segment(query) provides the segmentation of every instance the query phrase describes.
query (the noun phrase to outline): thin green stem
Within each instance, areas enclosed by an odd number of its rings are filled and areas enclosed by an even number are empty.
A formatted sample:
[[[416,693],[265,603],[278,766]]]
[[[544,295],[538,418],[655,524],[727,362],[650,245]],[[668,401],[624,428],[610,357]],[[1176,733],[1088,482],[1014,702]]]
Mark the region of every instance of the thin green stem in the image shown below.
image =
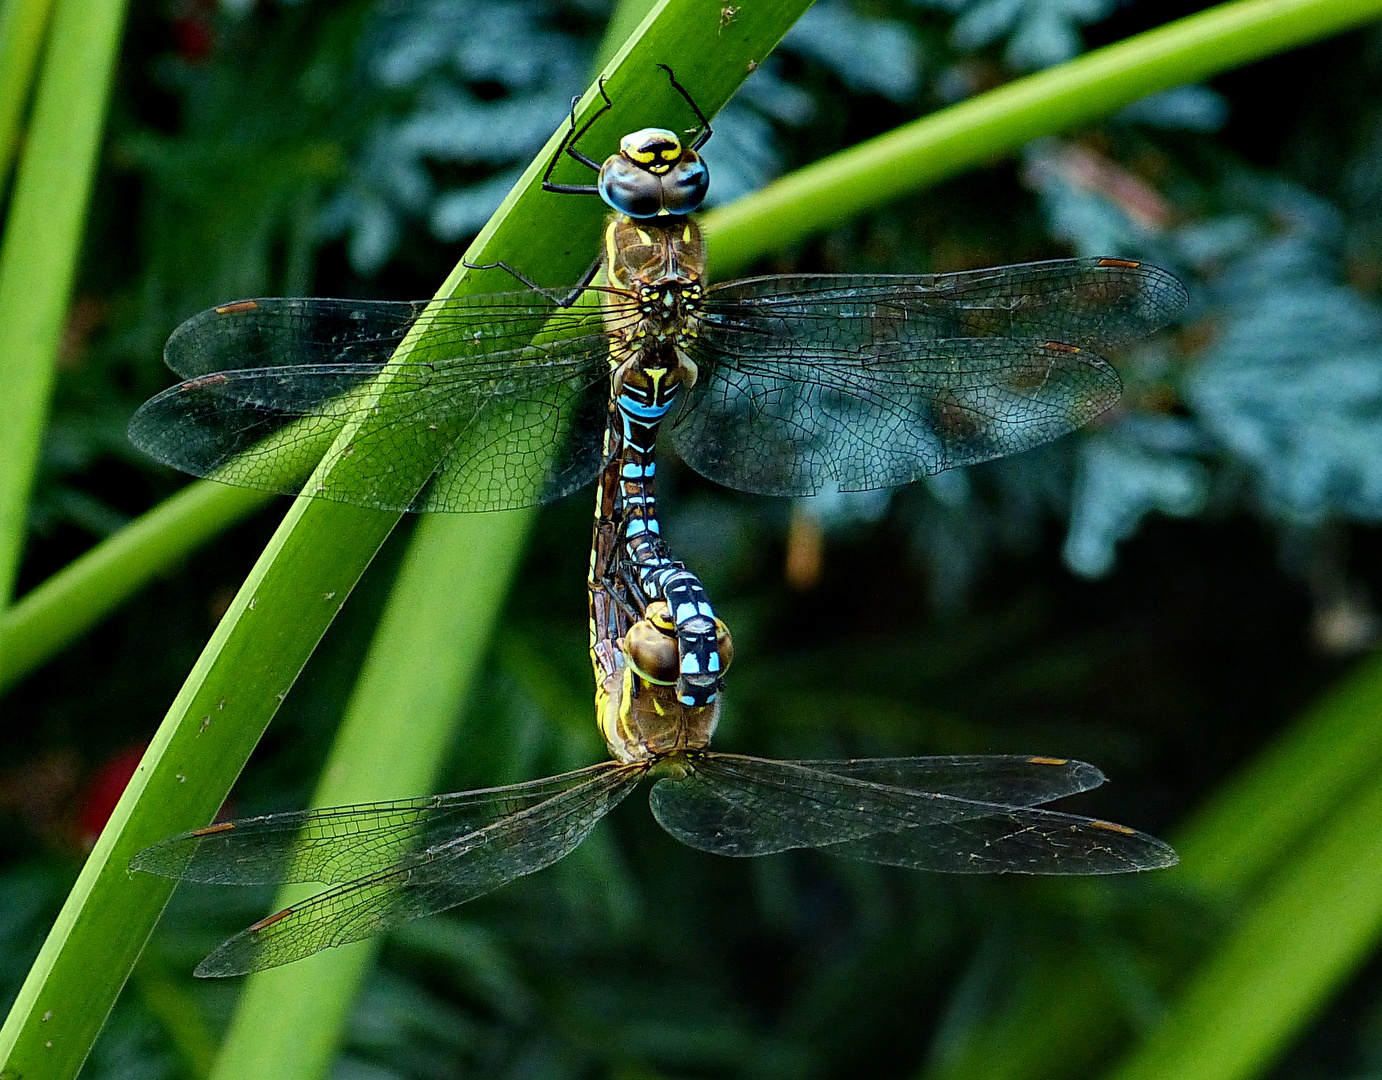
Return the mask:
[[[24,111],[29,102],[33,78],[52,7],[53,0],[0,0],[0,201],[2,201],[13,163]]]
[[[1338,818],[1361,811],[1342,809],[1368,802],[1367,791],[1382,761],[1382,662],[1375,660],[1360,665],[1208,801],[1172,840],[1182,859],[1180,866],[1161,875],[1161,885],[1176,887],[1213,910],[1233,911],[1251,907],[1256,897],[1275,888],[1271,877],[1303,873],[1294,858],[1331,829]],[[929,1080],[1043,1080],[1052,1076],[1088,1075],[1130,1032],[1109,985],[1089,963],[1056,961],[1040,971],[1040,993],[1024,996],[978,1029],[968,1045],[922,1074]],[[1344,909],[1358,901],[1353,868],[1340,864],[1333,883],[1320,883],[1322,905]],[[1180,973],[1169,960],[1164,973],[1168,981]],[[1304,1011],[1277,1020],[1300,1022]],[[1345,965],[1349,958],[1329,957],[1331,963]],[[1367,951],[1352,953],[1355,964]],[[1328,895],[1336,885],[1343,896]]]
[[[5,422],[0,427],[0,604],[8,603],[26,531],[27,504],[45,424],[60,333],[77,264],[124,13],[124,0],[62,0],[55,11],[24,154],[19,164],[13,198],[0,247],[0,384],[5,386]]]
[[[717,275],[732,275],[769,252],[970,168],[1010,153],[1032,139],[1088,123],[1152,93],[1208,77],[1363,24],[1382,15],[1382,0],[1236,0],[1093,52],[943,110],[795,172],[755,194],[706,215],[703,224],[710,241]]]
[[[268,504],[273,495],[204,481],[191,484],[76,560],[15,603],[0,616],[0,692],[65,647],[159,575],[218,534]]]
[[[1166,1017],[1122,1066],[1111,1073],[1111,1080],[1248,1080],[1264,1073],[1306,1023],[1318,1014],[1343,981],[1374,953],[1382,937],[1382,781],[1374,775],[1323,821],[1305,846],[1286,861],[1252,906],[1237,919],[1180,993]]]

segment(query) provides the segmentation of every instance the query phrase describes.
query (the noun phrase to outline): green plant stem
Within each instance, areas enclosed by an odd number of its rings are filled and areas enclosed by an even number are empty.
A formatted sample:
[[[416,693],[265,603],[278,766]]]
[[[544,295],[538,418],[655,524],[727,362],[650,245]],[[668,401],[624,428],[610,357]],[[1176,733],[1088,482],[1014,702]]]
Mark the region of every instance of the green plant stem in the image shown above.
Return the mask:
[[[5,421],[0,427],[0,603],[7,605],[25,536],[27,501],[39,455],[62,324],[77,263],[124,13],[124,0],[62,0],[56,8],[37,90],[28,139],[17,173],[14,194],[0,247],[0,385],[5,386]]]
[[[54,0],[0,0],[0,203],[3,199],[15,156],[15,151],[24,110],[29,101],[31,85]]]
[[[1382,938],[1382,781],[1375,772],[1368,782],[1351,793],[1262,890],[1256,902],[1230,927],[1227,937],[1195,971],[1162,1022],[1125,1063],[1111,1074],[1111,1080],[1245,1080],[1262,1075],[1305,1024],[1322,1010],[1332,993],[1373,954]],[[1372,724],[1381,727],[1382,712],[1373,712]]]
[[[75,1077],[173,887],[171,882],[127,870],[130,858],[143,847],[175,831],[212,820],[229,787],[315,645],[394,523],[393,515],[301,499],[296,501],[211,638],[98,840],[26,980],[0,1034],[0,1077]]]
[[[76,560],[15,603],[0,616],[0,692],[59,651],[158,576],[213,537],[267,505],[274,495],[202,481],[188,486]]]
[[[1065,64],[1022,79],[933,114],[786,176],[755,194],[704,215],[703,227],[710,238],[716,276],[732,276],[765,254],[971,167],[1005,155],[1032,139],[1071,128],[1109,114],[1149,94],[1208,77],[1363,24],[1382,15],[1382,0],[1236,0],[1084,55]]]
[[[529,510],[495,514],[437,515],[423,519],[414,535],[313,800],[313,806],[330,806],[427,794],[434,790],[438,767],[453,736],[523,548],[523,539],[534,515]],[[325,1075],[335,1057],[350,1008],[378,949],[377,940],[325,952],[302,962],[250,976],[212,1075],[227,1080],[258,1075],[287,1080]],[[280,908],[316,890],[286,889],[277,902]]]
[[[616,55],[619,50],[635,33],[654,6],[654,0],[617,0],[596,53],[595,70],[600,70]]]

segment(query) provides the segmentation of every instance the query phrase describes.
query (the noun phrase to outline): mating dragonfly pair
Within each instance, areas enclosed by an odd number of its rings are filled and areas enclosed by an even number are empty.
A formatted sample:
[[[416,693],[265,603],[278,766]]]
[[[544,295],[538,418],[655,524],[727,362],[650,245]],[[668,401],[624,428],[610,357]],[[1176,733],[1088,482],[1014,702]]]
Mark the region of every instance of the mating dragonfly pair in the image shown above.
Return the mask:
[[[612,760],[547,780],[428,798],[280,814],[214,825],[169,839],[136,855],[132,867],[184,880],[231,884],[321,882],[330,889],[263,920],[220,946],[196,971],[225,976],[276,966],[462,903],[564,857],[644,778],[656,820],[685,844],[722,855],[751,856],[809,847],[877,863],[952,872],[1104,874],[1171,866],[1177,857],[1164,843],[1122,825],[1040,809],[1040,804],[1098,786],[1104,776],[1090,764],[1045,757],[993,756],[782,762],[710,751],[733,644],[696,577],[670,554],[656,521],[654,441],[678,399],[671,437],[686,462],[712,479],[748,491],[784,495],[885,487],[1027,449],[1070,432],[1117,401],[1119,377],[1099,354],[1163,327],[1185,306],[1185,289],[1166,271],[1125,259],[1071,259],[936,276],[808,275],[759,277],[706,286],[704,244],[693,219],[709,178],[700,154],[711,126],[667,69],[701,126],[689,147],[668,129],[635,131],[603,165],[583,155],[575,117],[543,180],[552,193],[598,193],[613,210],[602,257],[598,309],[554,301],[535,289],[412,304],[301,299],[241,301],[193,317],[170,337],[165,358],[187,380],[146,402],[130,425],[135,444],[174,467],[237,485],[292,491],[325,455],[354,456],[345,483],[327,478],[305,494],[394,510],[484,511],[547,502],[599,478],[588,590],[597,718]],[[555,184],[550,179],[564,153],[599,173],[595,186]],[[419,341],[403,363],[389,360],[405,338]]]

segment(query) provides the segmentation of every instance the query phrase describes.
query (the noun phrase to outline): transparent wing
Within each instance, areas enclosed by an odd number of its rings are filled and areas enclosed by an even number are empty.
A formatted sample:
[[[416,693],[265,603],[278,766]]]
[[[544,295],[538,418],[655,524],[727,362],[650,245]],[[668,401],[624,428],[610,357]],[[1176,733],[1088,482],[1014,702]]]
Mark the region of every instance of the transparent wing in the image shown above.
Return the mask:
[[[387,870],[412,855],[438,847],[585,784],[608,770],[608,762],[552,778],[500,787],[420,798],[279,813],[221,823],[171,837],[137,853],[130,868],[176,879],[210,884],[249,885],[306,882],[337,884]]]
[[[830,487],[858,491],[899,485],[936,472],[1027,450],[1074,430],[1114,404],[1121,392],[1120,378],[1099,354],[1166,326],[1185,306],[1188,296],[1178,279],[1154,266],[1113,259],[1073,259],[931,276],[789,276],[746,279],[710,290],[699,337],[690,350],[701,373],[674,428],[675,445],[690,465],[715,480],[745,490],[774,495],[810,495]]]
[[[1107,780],[1096,766],[1076,760],[1021,755],[974,755],[804,761],[789,763],[847,778],[923,793],[979,802],[1028,807],[1096,788]]]
[[[804,847],[818,847],[859,860],[956,873],[1105,874],[1164,867],[1176,863],[1174,851],[1157,839],[1113,823],[1006,803],[971,800],[934,792],[894,786],[848,775],[852,762],[804,764],[708,753],[695,758],[693,773],[683,780],[658,780],[649,796],[655,817],[668,832],[694,848],[724,855],[751,856]],[[862,772],[887,773],[876,761]]]
[[[601,818],[623,799],[643,775],[643,769],[608,762],[584,772],[585,779],[542,800],[471,830],[404,856],[385,868],[339,885],[270,916],[224,942],[199,965],[195,973],[202,977],[237,975],[293,962],[320,950],[367,938],[397,925],[454,907],[558,861],[581,843]]]
[[[195,315],[176,330],[165,347],[165,361],[187,380],[146,402],[131,420],[130,436],[135,445],[173,468],[239,486],[294,493],[330,448],[343,424],[361,424],[359,436],[339,454],[359,457],[347,480],[312,495],[385,510],[488,511],[550,501],[588,483],[597,471],[608,396],[608,344],[597,308],[560,309],[529,292],[465,297],[435,304],[311,299],[263,299],[227,305]],[[375,382],[394,351],[414,326],[430,333],[405,364],[390,365],[388,379]]]

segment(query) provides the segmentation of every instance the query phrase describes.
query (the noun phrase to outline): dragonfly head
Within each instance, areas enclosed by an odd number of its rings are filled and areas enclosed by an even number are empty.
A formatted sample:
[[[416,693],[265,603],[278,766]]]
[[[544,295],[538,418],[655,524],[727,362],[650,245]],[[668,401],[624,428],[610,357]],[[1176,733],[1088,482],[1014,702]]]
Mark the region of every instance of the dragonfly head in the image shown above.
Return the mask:
[[[677,135],[668,129],[646,128],[626,135],[621,141],[619,153],[608,158],[601,167],[597,185],[600,196],[612,209],[631,218],[643,220],[688,214],[697,209],[705,197],[709,182],[708,169],[696,151],[683,147]]]
[[[634,623],[620,641],[624,662],[618,685],[610,687],[602,702],[601,727],[613,757],[623,762],[651,761],[673,753],[703,749],[708,745],[719,718],[719,700],[691,706],[680,700],[681,675],[676,627],[663,600],[650,604],[644,618]],[[732,654],[728,631],[717,619],[717,648],[722,650],[722,671]]]
[[[707,707],[715,700],[722,686],[722,679],[733,657],[732,637],[722,620],[697,616],[678,627],[673,621],[666,601],[657,601],[649,606],[644,619],[633,625],[624,638],[624,652],[629,668],[647,683],[659,686],[675,686],[677,702],[687,711]]]
[[[651,684],[670,686],[676,682],[678,675],[678,644],[674,626],[667,615],[665,603],[659,602],[650,607],[648,616],[632,625],[624,637],[624,655],[629,668],[640,678]]]

